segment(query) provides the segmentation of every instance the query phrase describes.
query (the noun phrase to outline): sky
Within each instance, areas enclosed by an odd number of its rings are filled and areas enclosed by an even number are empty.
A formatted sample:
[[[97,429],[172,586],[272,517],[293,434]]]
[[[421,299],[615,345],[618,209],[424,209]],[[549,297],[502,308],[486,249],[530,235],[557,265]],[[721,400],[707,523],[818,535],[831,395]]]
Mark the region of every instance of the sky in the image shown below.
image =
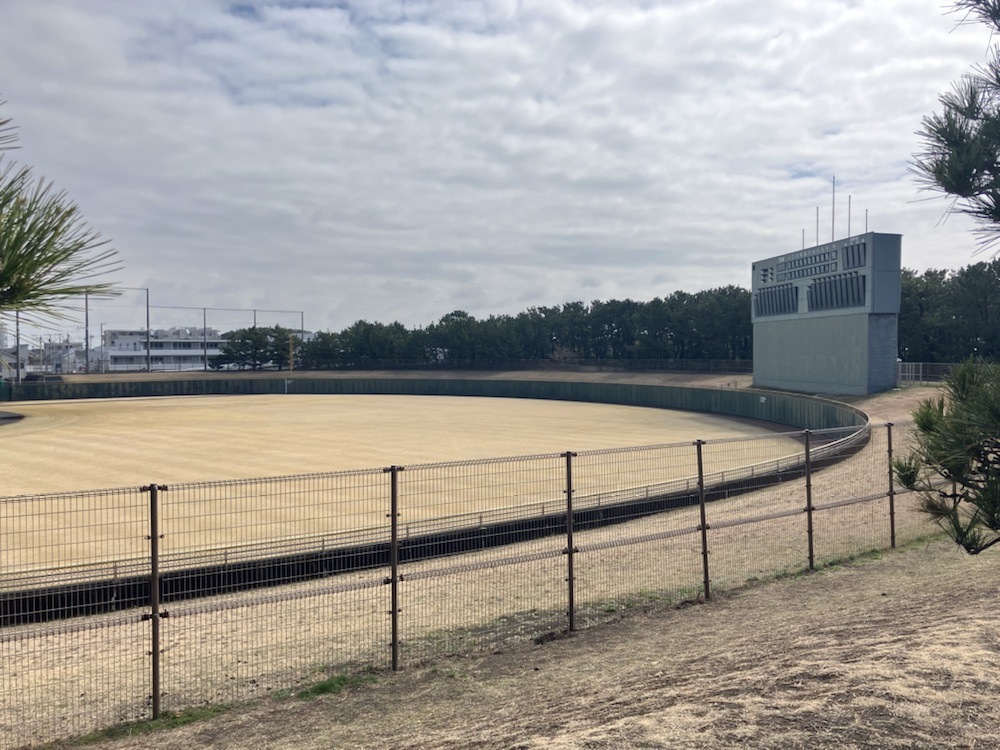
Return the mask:
[[[948,200],[921,192],[909,171],[922,118],[938,108],[938,96],[988,55],[992,38],[984,25],[965,24],[939,0],[619,0],[605,3],[580,0],[218,2],[214,0],[4,0],[0,10],[0,113],[19,125],[20,149],[3,157],[32,167],[77,203],[88,224],[115,248],[123,268],[109,279],[126,288],[118,301],[91,303],[89,328],[142,325],[147,288],[153,328],[207,323],[223,330],[256,323],[336,332],[359,320],[425,326],[458,309],[482,318],[578,300],[649,299],[732,284],[749,288],[752,261],[868,230],[903,234],[903,266],[911,269],[957,268],[982,259],[968,218],[947,214]]]

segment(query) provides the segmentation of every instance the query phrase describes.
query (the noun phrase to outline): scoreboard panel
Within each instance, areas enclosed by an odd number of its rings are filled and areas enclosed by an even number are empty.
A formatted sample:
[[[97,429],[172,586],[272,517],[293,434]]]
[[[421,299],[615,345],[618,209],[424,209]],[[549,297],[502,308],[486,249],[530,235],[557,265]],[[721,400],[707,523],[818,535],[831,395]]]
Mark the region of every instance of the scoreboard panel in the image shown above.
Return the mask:
[[[754,385],[803,392],[859,395],[894,387],[901,283],[901,235],[868,233],[765,259],[752,263],[752,318],[754,337]]]
[[[876,313],[898,313],[900,296],[901,236],[894,234],[869,233],[802,250],[754,262],[752,286],[753,300],[752,320],[809,314],[839,314],[844,311]]]

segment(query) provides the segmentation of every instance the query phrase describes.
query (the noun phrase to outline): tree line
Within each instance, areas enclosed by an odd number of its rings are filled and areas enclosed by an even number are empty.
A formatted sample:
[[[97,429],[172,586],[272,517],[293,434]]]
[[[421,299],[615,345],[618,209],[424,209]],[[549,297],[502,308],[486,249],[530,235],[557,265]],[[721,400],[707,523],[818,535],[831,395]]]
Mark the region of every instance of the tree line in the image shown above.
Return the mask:
[[[479,320],[463,310],[454,311],[425,327],[409,328],[398,322],[387,324],[361,320],[339,332],[319,332],[306,341],[299,340],[298,333],[281,327],[239,329],[225,334],[226,344],[212,366],[219,368],[259,369],[265,366],[286,369],[290,342],[296,369],[310,369],[435,367],[482,368],[517,362],[546,360],[556,362],[628,360],[751,360],[750,292],[733,285],[691,294],[682,291],[646,302],[627,300],[594,301],[589,304],[578,301],[550,307],[533,307],[516,315],[493,315]]]
[[[956,271],[928,270],[921,274],[908,270],[903,270],[901,306],[899,318],[899,357],[905,361],[924,362],[960,362],[971,356],[1000,360],[1000,258],[967,266]]]
[[[290,361],[295,369],[358,369],[422,367],[487,368],[522,362],[600,363],[613,360],[624,364],[669,360],[721,360],[740,363],[752,361],[751,292],[732,285],[691,294],[681,291],[645,302],[622,300],[571,302],[551,307],[533,307],[516,315],[500,315],[479,319],[459,309],[424,327],[409,328],[398,322],[387,324],[362,320],[338,332],[321,332],[302,342],[297,331],[279,327],[239,329],[225,334],[226,344],[212,366],[241,369],[288,368]],[[970,356],[1000,359],[1000,259],[971,265],[956,271],[928,270],[921,274],[905,268],[902,275],[898,357],[905,361],[958,362]]]

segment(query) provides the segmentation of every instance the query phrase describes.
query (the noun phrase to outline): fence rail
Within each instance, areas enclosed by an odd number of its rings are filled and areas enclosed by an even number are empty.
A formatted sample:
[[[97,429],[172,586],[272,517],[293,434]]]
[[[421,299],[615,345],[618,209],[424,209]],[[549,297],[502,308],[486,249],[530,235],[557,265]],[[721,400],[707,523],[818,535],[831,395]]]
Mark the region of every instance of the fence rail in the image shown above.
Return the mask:
[[[898,544],[926,532],[912,496],[895,489],[889,467],[893,441],[904,444],[907,430],[864,423],[850,427],[666,445],[241,481],[185,484],[0,499],[0,713],[0,749],[26,747],[207,702],[229,702],[290,690],[326,676],[361,669],[394,669],[445,653],[492,648],[503,642],[592,626],[617,617],[628,608],[710,594],[752,580]]]
[[[951,363],[905,362],[899,361],[897,365],[897,384],[902,385],[937,383],[942,382],[957,364]]]

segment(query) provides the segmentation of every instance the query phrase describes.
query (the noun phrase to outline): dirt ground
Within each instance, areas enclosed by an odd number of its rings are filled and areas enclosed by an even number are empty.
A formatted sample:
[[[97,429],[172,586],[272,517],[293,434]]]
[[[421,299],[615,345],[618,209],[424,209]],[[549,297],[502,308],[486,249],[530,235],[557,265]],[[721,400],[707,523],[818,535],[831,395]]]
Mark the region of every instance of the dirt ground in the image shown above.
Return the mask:
[[[967,557],[951,544],[937,539],[872,559],[757,585],[678,607],[653,607],[610,624],[538,643],[525,641],[486,655],[445,657],[395,674],[378,674],[373,683],[310,701],[268,699],[183,728],[89,745],[102,750],[155,747],[165,750],[212,748],[400,748],[636,749],[641,748],[1000,748],[1000,705],[993,699],[1000,683],[1000,626],[995,617],[1000,556]],[[858,403],[880,421],[901,421],[929,389],[909,389]]]
[[[474,658],[455,657],[393,675],[379,675],[374,683],[310,701],[266,701],[187,727],[90,746],[103,750],[155,747],[165,750],[251,747],[307,750],[323,748],[524,748],[603,749],[620,748],[1000,748],[1000,709],[994,699],[1000,666],[1000,630],[995,613],[1000,556],[967,557],[946,542],[934,541],[862,563],[756,586],[686,607],[645,611],[615,623],[540,644],[525,643],[501,652]]]
[[[10,402],[3,409],[24,419],[6,422],[0,426],[5,443],[5,471],[0,480],[0,496],[76,491],[90,489],[349,470],[506,456],[578,451],[761,434],[769,429],[788,429],[753,421],[689,412],[611,405],[538,400],[386,395],[287,395],[209,396]]]

